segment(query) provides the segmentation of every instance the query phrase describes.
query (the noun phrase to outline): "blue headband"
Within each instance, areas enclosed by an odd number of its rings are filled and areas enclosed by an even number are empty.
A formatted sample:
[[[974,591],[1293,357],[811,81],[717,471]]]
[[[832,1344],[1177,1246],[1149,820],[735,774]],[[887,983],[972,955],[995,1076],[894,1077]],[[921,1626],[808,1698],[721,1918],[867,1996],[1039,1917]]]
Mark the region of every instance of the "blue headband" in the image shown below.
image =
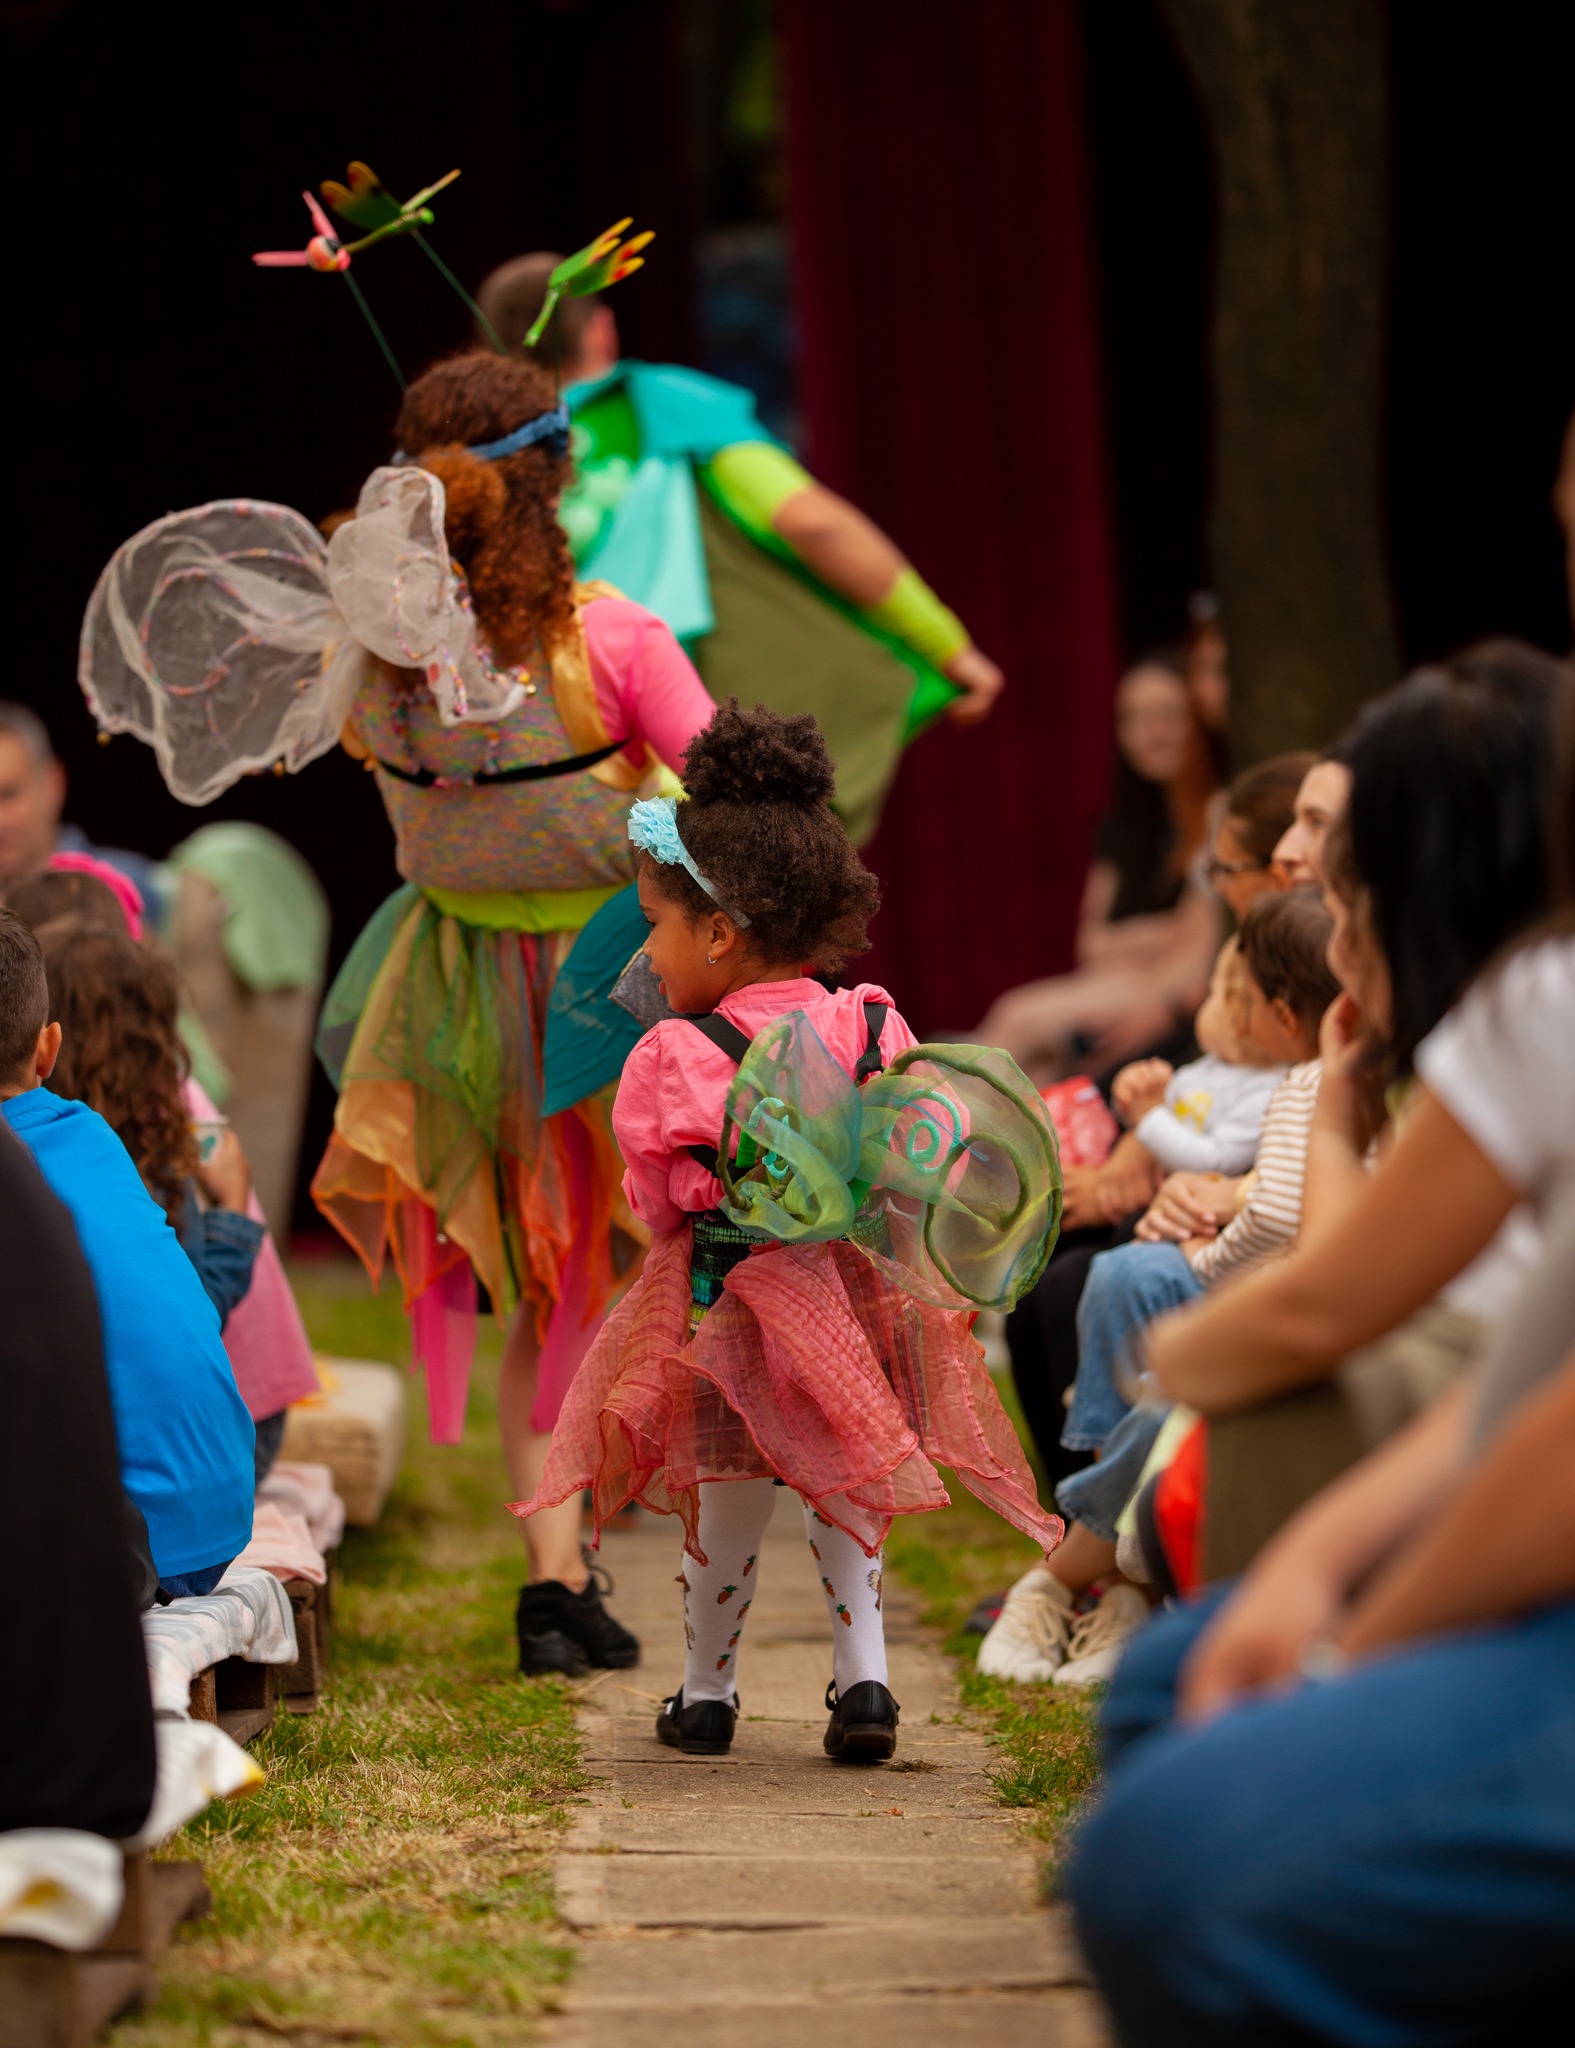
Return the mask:
[[[677,800],[671,797],[637,801],[631,806],[628,831],[631,842],[662,865],[682,865],[698,885],[738,926],[747,928],[751,920],[744,914],[721,903],[715,888],[701,872],[681,839],[677,824]]]
[[[561,455],[566,453],[569,445],[570,419],[567,407],[560,402],[556,407],[533,418],[506,436],[493,441],[469,445],[468,452],[485,460],[500,460],[538,442],[557,442],[552,452]]]
[[[488,461],[500,460],[529,446],[543,442],[551,444],[550,452],[560,457],[567,453],[570,443],[570,417],[567,407],[560,402],[557,406],[529,420],[509,434],[499,439],[467,446],[466,452]],[[392,458],[393,466],[407,465],[415,459],[403,450],[396,450]]]

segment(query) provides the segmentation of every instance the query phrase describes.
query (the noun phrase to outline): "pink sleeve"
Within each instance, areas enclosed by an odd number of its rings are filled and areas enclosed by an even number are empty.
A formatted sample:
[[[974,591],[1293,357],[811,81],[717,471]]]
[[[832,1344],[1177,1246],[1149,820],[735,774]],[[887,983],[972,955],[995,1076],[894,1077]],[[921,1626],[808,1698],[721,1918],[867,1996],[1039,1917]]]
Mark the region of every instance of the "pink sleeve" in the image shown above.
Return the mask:
[[[631,600],[603,598],[587,603],[583,614],[587,644],[599,708],[610,735],[647,743],[667,766],[679,772],[690,740],[709,722],[717,707],[666,623]]]
[[[626,1058],[613,1110],[614,1130],[625,1165],[624,1192],[635,1215],[657,1232],[678,1229],[684,1214],[670,1198],[668,1184],[672,1149],[665,1136],[665,1096],[661,1033],[654,1029],[639,1040]]]

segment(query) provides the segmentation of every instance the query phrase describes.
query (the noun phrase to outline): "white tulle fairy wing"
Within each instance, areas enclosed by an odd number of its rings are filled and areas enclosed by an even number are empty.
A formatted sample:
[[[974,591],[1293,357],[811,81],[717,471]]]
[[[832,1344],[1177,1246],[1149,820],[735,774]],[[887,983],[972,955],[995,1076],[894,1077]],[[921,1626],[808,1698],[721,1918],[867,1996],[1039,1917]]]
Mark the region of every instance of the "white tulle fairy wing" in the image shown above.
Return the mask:
[[[327,576],[332,596],[355,640],[388,663],[423,671],[444,723],[489,722],[507,715],[524,699],[522,684],[495,669],[478,637],[465,586],[452,569],[444,536],[444,491],[439,479],[416,467],[389,467],[376,469],[363,486],[355,518],[342,524],[329,542]]]
[[[313,525],[287,507],[247,499],[211,503],[157,520],[118,549],[98,581],[84,619],[79,651],[79,682],[101,729],[134,734],[153,747],[171,793],[191,804],[205,804],[244,775],[282,763],[292,770],[328,751],[336,742],[357,678],[328,659],[343,633],[327,588],[325,545]]]

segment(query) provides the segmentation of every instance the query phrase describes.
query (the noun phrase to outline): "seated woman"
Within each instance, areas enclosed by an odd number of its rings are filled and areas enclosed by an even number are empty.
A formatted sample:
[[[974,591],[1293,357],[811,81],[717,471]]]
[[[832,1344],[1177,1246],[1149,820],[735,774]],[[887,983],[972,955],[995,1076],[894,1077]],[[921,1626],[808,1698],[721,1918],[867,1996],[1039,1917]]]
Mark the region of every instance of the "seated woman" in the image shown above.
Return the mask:
[[[1321,1017],[1338,992],[1326,960],[1330,920],[1315,898],[1301,892],[1264,898],[1249,912],[1240,939],[1244,994],[1239,1050],[1279,1070],[1252,1173],[1243,1185],[1238,1211],[1217,1234],[1190,1234],[1179,1242],[1162,1226],[1149,1231],[1151,1241],[1124,1245],[1094,1257],[1077,1318],[1079,1364],[1061,1441],[1069,1450],[1107,1451],[1110,1460],[1061,1480],[1056,1499],[1073,1526],[1049,1564],[1033,1566],[1013,1588],[979,1651],[979,1667],[988,1674],[1077,1685],[1107,1678],[1123,1643],[1148,1617],[1144,1596],[1116,1585],[1088,1615],[1078,1618],[1075,1598],[1115,1571],[1115,1520],[1131,1484],[1110,1499],[1111,1471],[1137,1473],[1160,1423],[1158,1413],[1129,1411],[1116,1371],[1124,1348],[1152,1316],[1279,1252],[1298,1232],[1308,1133],[1318,1086],[1317,1039]]]
[[[1038,1452],[1041,1469],[1053,1485],[1087,1460],[1059,1446],[1065,1415],[1063,1399],[1077,1368],[1075,1317],[1091,1258],[1118,1240],[1155,1199],[1179,1236],[1213,1233],[1234,1211],[1234,1190],[1186,1170],[1166,1175],[1154,1155],[1128,1133],[1101,1167],[1065,1167],[1062,1234],[1045,1275],[1006,1324],[1015,1388]],[[1238,924],[1261,896],[1282,886],[1280,849],[1295,825],[1295,806],[1318,765],[1309,754],[1295,753],[1273,758],[1235,779],[1215,828],[1208,871],[1213,889]]]
[[[1335,955],[1350,996],[1328,1020],[1325,1071],[1311,1138],[1304,1258],[1310,1258],[1368,1189],[1369,1139],[1393,1105],[1402,1134],[1426,1103],[1412,1076],[1418,1048],[1469,982],[1545,905],[1553,720],[1563,666],[1530,647],[1498,642],[1416,675],[1369,707],[1342,748],[1352,776],[1351,808],[1325,844],[1326,898],[1336,921]],[[1210,1417],[1203,1537],[1203,1576],[1221,1578],[1241,1569],[1296,1507],[1455,1380],[1506,1314],[1536,1253],[1536,1232],[1524,1210],[1510,1220],[1479,1259],[1368,1338],[1323,1358],[1289,1391],[1266,1357],[1257,1377],[1230,1364],[1235,1346],[1213,1351],[1214,1317],[1241,1313],[1239,1299],[1200,1306],[1194,1333],[1175,1332],[1202,1369],[1185,1371],[1188,1400]]]
[[[1219,939],[1218,911],[1207,891],[1189,877],[1205,845],[1213,773],[1178,657],[1160,653],[1142,658],[1121,678],[1116,701],[1118,761],[1116,797],[1097,831],[1078,930],[1076,971],[1014,989],[996,1001],[969,1038],[1006,1048],[1037,1080],[1055,1079],[1081,1065],[1101,1073],[1150,1045],[1170,1043],[1201,1000]]]

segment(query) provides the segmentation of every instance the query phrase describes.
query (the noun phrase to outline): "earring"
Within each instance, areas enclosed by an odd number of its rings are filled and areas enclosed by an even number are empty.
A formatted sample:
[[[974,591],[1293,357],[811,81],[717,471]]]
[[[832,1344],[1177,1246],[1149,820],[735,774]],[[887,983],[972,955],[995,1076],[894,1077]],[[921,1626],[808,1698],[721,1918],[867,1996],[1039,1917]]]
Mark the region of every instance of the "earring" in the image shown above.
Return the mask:
[[[707,964],[715,966],[716,962],[717,956],[713,954],[707,954]]]

